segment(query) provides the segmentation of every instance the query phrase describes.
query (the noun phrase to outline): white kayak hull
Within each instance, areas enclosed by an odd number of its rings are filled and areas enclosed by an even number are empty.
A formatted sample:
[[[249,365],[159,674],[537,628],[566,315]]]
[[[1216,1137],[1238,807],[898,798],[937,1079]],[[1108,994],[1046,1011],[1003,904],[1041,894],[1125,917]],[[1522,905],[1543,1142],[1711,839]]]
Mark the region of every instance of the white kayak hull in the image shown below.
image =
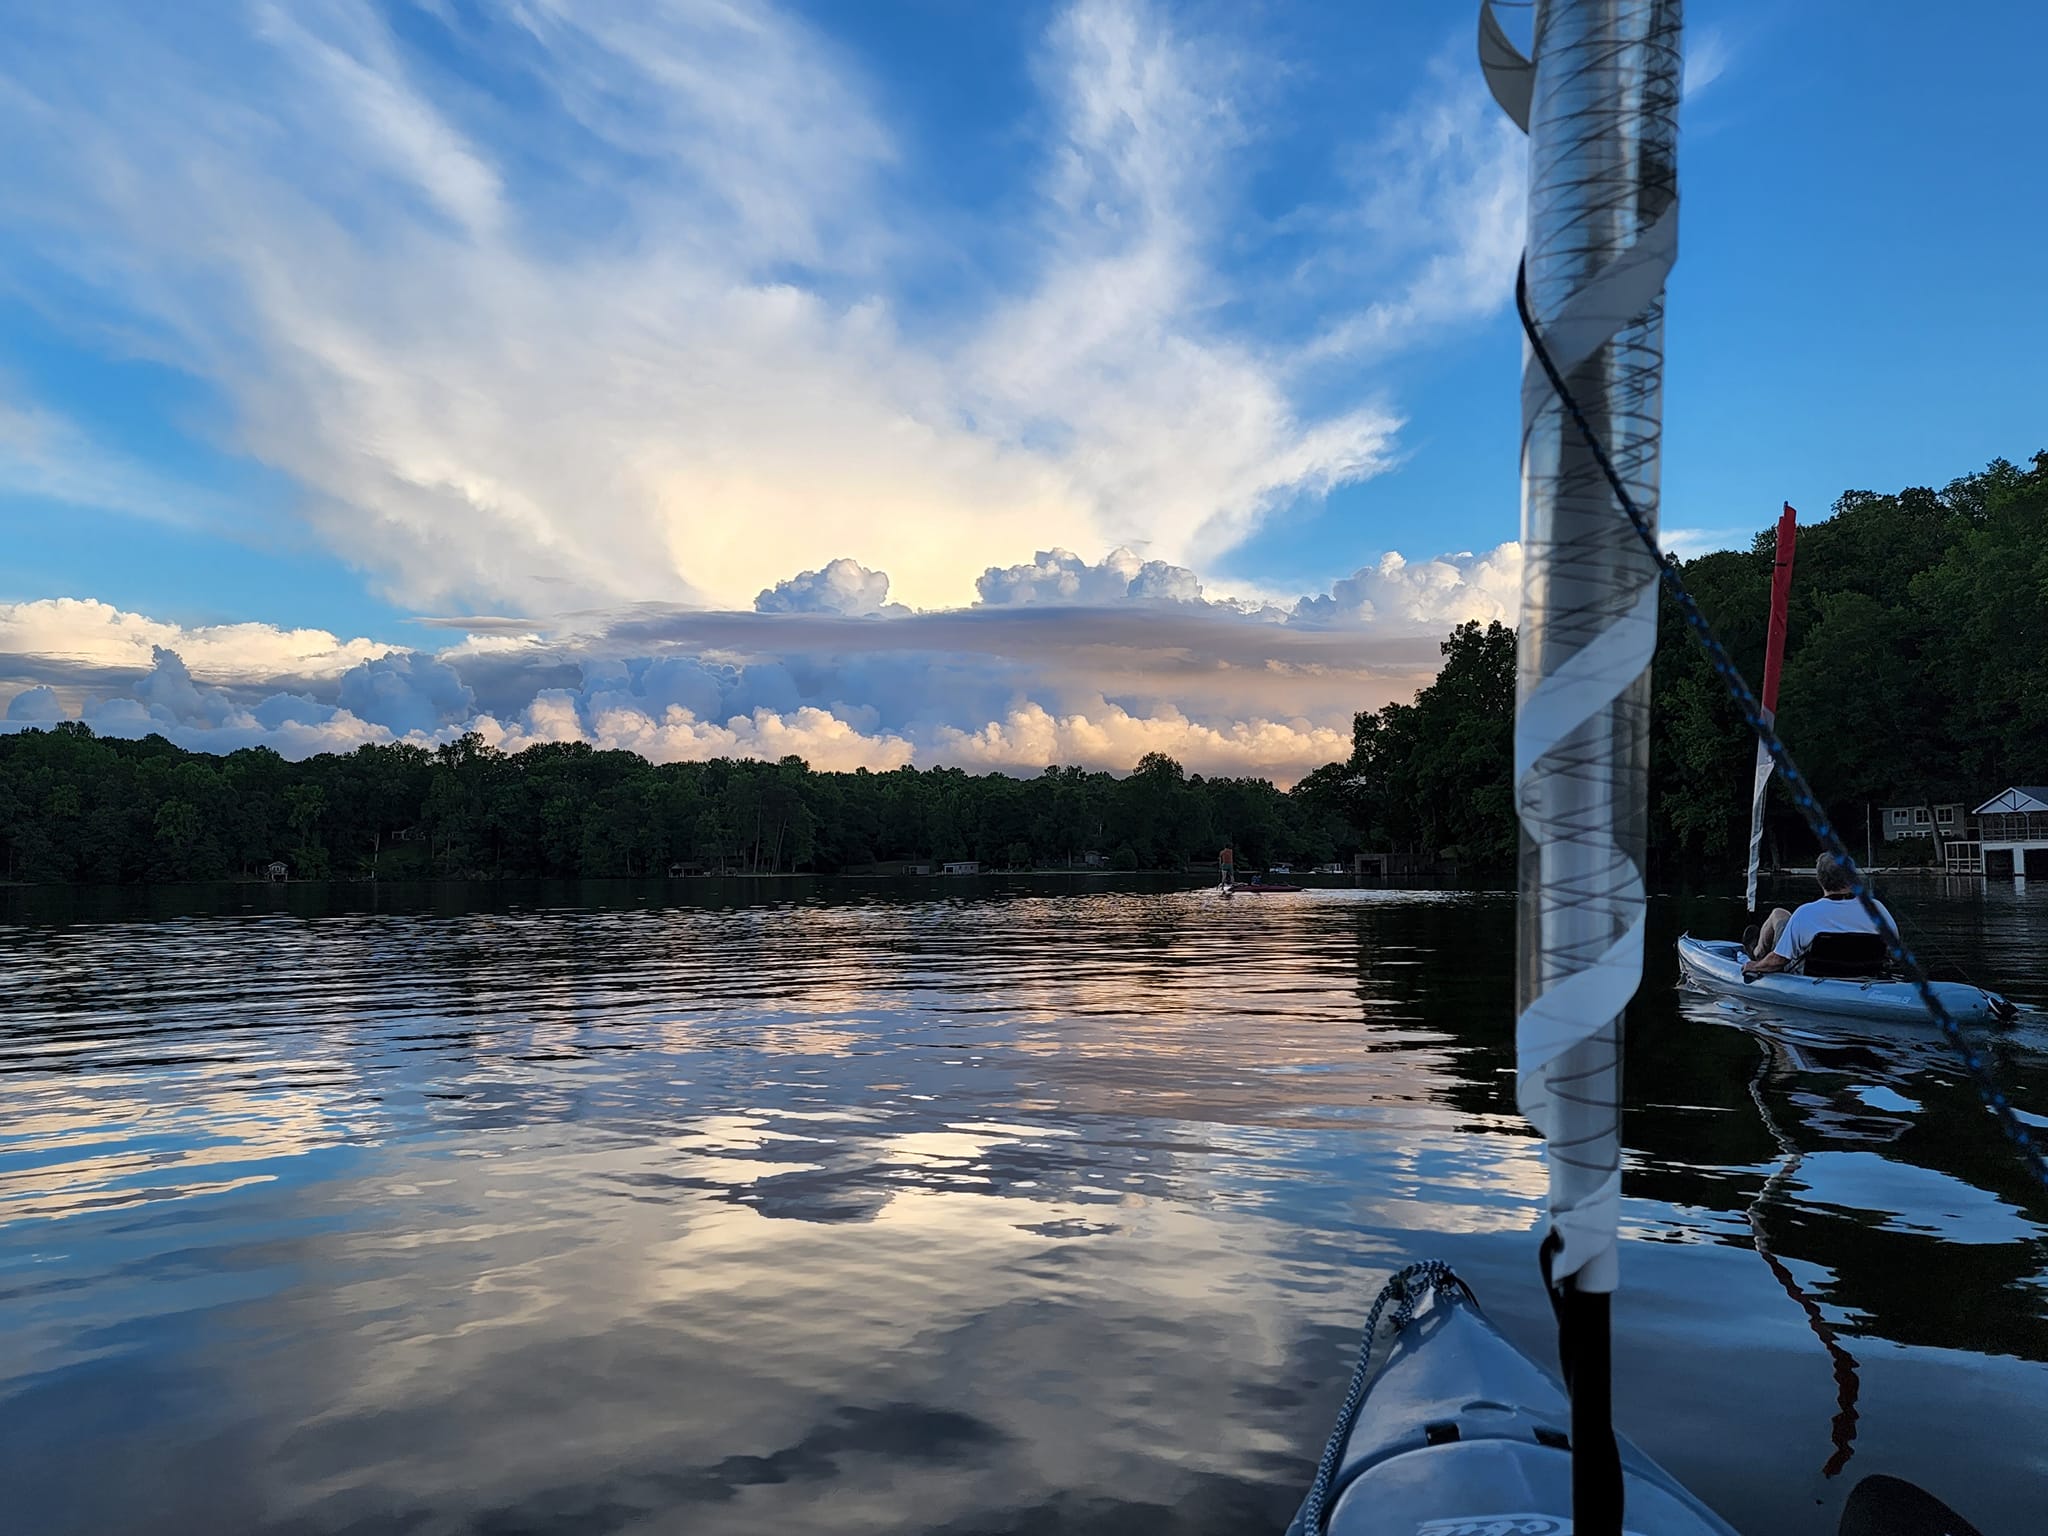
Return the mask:
[[[1516,1350],[1473,1303],[1441,1290],[1424,1302],[1412,1323],[1395,1337],[1386,1359],[1375,1374],[1344,1448],[1329,1507],[1325,1536],[1568,1536],[1572,1529],[1570,1406],[1561,1382]],[[1618,1436],[1629,1536],[1736,1536],[1729,1526],[1633,1444]],[[1310,1536],[1299,1514],[1288,1536]]]
[[[1782,972],[1748,979],[1743,976],[1744,951],[1736,941],[1698,939],[1688,934],[1678,939],[1677,952],[1685,982],[1702,990],[1732,998],[1751,1006],[1864,1019],[1932,1023],[1916,986],[1904,980],[1820,978]],[[1962,1023],[1988,1023],[2006,1011],[2007,1005],[1995,994],[1965,983],[1935,982],[1932,989],[1953,1018]]]

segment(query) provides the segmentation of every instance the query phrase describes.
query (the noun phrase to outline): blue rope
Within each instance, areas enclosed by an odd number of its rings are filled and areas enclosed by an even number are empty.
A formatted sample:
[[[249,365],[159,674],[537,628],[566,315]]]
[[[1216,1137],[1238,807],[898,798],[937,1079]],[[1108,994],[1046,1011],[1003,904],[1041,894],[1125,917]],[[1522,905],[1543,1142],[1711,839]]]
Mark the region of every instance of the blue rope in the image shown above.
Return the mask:
[[[1665,556],[1650,525],[1633,501],[1600,440],[1550,358],[1528,305],[1525,264],[1517,274],[1516,299],[1519,316],[1535,356],[1656,567],[1661,581],[1749,726],[1769,754],[1802,817],[1825,849],[1843,863],[1851,874],[1851,889],[1907,976],[1943,1038],[1956,1050],[1979,1097],[1999,1121],[2024,1167],[2042,1185],[2048,1188],[2048,1164],[1979,1053],[1936,994],[1927,973],[1871,893],[1851,853],[1683,581],[1675,559]]]
[[[1425,1297],[1453,1287],[1469,1295],[1469,1291],[1443,1260],[1426,1260],[1409,1264],[1388,1279],[1374,1303],[1364,1324],[1358,1358],[1334,1426],[1321,1457],[1312,1483],[1288,1536],[1322,1536],[1328,1515],[1327,1506],[1349,1437],[1365,1398],[1371,1376],[1371,1366],[1382,1314],[1390,1301],[1400,1298],[1391,1323],[1396,1334],[1412,1322],[1416,1309]]]

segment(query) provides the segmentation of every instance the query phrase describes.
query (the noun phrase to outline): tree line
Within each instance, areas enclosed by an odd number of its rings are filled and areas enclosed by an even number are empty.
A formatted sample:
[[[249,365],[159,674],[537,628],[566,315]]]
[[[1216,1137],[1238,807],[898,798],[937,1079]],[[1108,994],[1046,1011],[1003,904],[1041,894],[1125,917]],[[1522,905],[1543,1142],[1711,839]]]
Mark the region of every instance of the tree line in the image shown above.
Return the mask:
[[[1091,862],[1132,871],[1208,861],[1232,838],[1248,864],[1338,859],[1351,834],[1311,799],[1282,792],[1265,779],[1190,776],[1172,759],[1152,753],[1127,777],[1057,766],[1029,779],[944,768],[816,773],[800,758],[653,764],[635,754],[569,741],[501,754],[473,733],[434,750],[410,744],[372,745],[293,763],[260,746],[220,756],[185,751],[159,736],[133,740],[97,736],[77,722],[0,738],[0,857],[11,880],[112,882],[256,877],[277,861],[295,877],[630,877],[662,874],[678,863],[736,874],[837,873],[891,861],[977,860],[990,869],[1069,867]]]
[[[1846,492],[1828,517],[1799,530],[1777,721],[1806,774],[1860,853],[1866,814],[1886,805],[1978,804],[2013,783],[2048,781],[2048,452],[2024,470],[2002,459],[1937,491]],[[1517,841],[1511,794],[1514,633],[1500,626],[1465,625],[1445,642],[1442,672],[1414,701],[1356,716],[1352,757],[1318,770],[1295,789],[1334,807],[1368,844],[1449,848],[1470,868],[1509,869]],[[1654,870],[1720,871],[1741,863],[1747,849],[1752,738],[1675,606],[1662,604],[1651,687],[1649,853]],[[1748,680],[1761,685],[1776,540],[1775,525],[1758,533],[1748,550],[1712,552],[1682,563],[1680,572]],[[1803,857],[1811,844],[1802,822],[1774,785],[1768,829],[1788,860]]]
[[[297,877],[648,876],[685,863],[740,873],[841,872],[891,860],[975,860],[995,870],[1072,866],[1093,854],[1112,868],[1161,869],[1207,864],[1230,841],[1243,868],[1347,860],[1355,852],[1400,849],[1442,856],[1479,875],[1510,870],[1517,845],[1511,787],[1516,635],[1505,625],[1466,623],[1445,639],[1440,674],[1411,701],[1356,715],[1350,757],[1315,770],[1286,792],[1259,778],[1204,777],[1155,752],[1123,778],[1064,765],[1027,778],[946,768],[819,773],[797,758],[653,764],[631,753],[556,742],[502,755],[473,734],[438,748],[381,744],[293,763],[262,747],[220,756],[184,751],[161,737],[101,738],[77,722],[0,737],[0,869],[9,880],[111,882],[249,877],[280,861]],[[2048,452],[2024,471],[2002,460],[1939,491],[1851,492],[1799,536],[1780,724],[1840,823],[1853,828],[1865,806],[1981,800],[2010,783],[2048,778]],[[1673,608],[1665,605],[1653,673],[1650,847],[1655,867],[1731,867],[1746,848],[1749,745],[1744,726]],[[1684,577],[1752,680],[1761,672],[1776,530],[1766,528],[1747,550],[1705,554],[1682,565]],[[1783,805],[1773,813],[1788,850],[1806,845]]]

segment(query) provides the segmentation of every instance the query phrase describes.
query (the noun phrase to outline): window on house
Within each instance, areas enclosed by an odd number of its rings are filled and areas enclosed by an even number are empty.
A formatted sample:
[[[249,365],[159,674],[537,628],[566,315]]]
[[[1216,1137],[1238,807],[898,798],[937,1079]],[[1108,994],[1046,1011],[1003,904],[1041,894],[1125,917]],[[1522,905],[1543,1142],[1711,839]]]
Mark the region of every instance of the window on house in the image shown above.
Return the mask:
[[[1929,821],[1929,812],[1924,808],[1915,808],[1913,815],[1914,825],[1926,825]]]
[[[1955,819],[1955,808],[1951,806],[1944,806],[1937,809],[1937,820],[1943,824],[1952,824]]]

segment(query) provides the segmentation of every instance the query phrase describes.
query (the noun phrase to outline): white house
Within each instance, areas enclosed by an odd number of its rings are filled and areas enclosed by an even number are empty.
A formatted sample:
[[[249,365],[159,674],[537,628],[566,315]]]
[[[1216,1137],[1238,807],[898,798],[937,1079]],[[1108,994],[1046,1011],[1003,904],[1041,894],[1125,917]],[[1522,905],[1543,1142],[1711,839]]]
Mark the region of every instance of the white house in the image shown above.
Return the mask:
[[[943,866],[943,874],[948,875],[978,875],[980,871],[979,861],[973,860],[947,861]]]
[[[2048,875],[2048,786],[2015,786],[1976,808],[1983,872],[1988,875]]]

